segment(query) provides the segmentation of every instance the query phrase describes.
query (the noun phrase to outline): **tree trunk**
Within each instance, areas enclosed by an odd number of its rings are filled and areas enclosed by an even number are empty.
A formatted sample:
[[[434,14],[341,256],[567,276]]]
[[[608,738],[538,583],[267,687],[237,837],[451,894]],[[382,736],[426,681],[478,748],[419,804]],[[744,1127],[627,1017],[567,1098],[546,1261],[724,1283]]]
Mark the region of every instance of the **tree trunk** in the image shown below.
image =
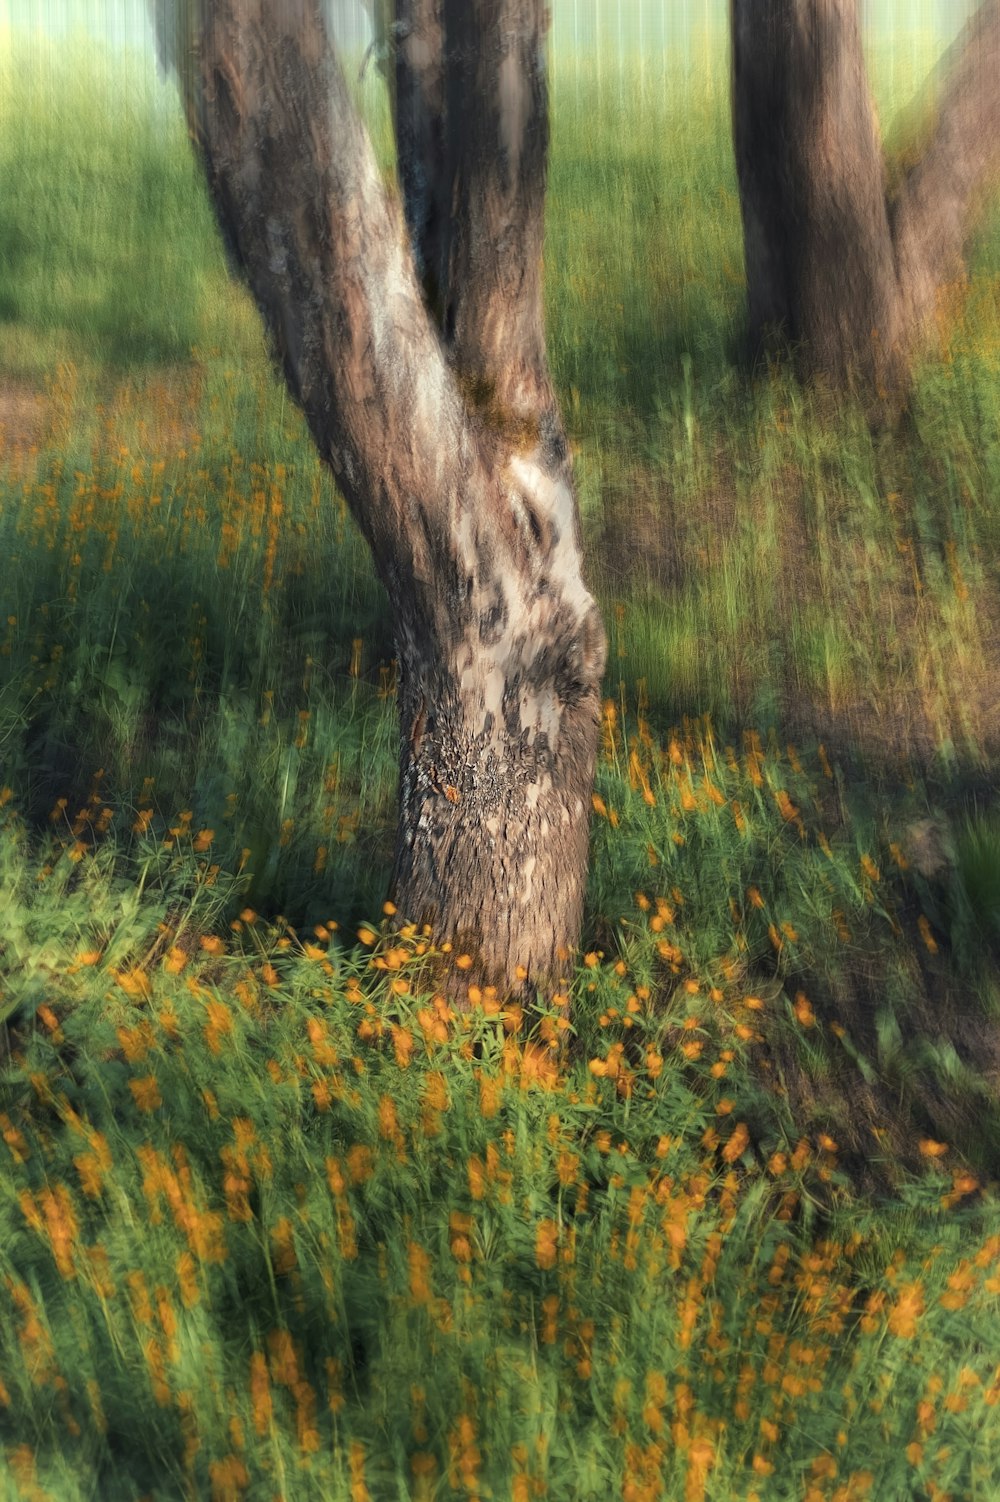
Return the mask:
[[[514,507],[519,531],[518,568],[495,567],[490,534],[498,502],[485,493],[474,506],[480,531],[472,549],[474,572],[456,567],[448,623],[401,641],[401,828],[393,881],[398,906],[445,931],[455,943],[478,950],[484,975],[508,988],[518,975],[555,977],[564,969],[582,919],[604,632],[580,573],[581,541],[569,456],[545,354],[542,271],[548,127],[544,43],[549,13],[537,0],[396,0],[401,23],[397,62],[397,147],[407,216],[430,281],[429,303],[487,462],[490,485],[499,483],[501,508]]]
[[[399,642],[402,743],[400,828],[392,885],[399,912],[449,938],[456,947],[480,958],[479,976],[509,992],[527,982],[559,979],[579,935],[584,895],[604,637],[600,619],[580,577],[574,534],[574,502],[567,484],[546,475],[534,458],[510,453],[477,482],[483,486],[470,521],[469,553],[453,549],[446,599],[437,622],[402,618]],[[492,557],[488,531],[498,492],[519,515],[521,564],[517,572]]]
[[[460,26],[476,24],[481,47],[456,64],[483,96],[468,99],[449,77],[443,92],[431,89],[427,54],[405,48],[406,71],[423,79],[416,134],[407,137],[408,108],[397,107],[397,126],[413,164],[403,182],[410,223],[421,237],[417,163],[458,112],[477,119],[472,148],[453,146],[446,285],[440,288],[452,338],[443,340],[428,314],[402,215],[384,185],[312,0],[202,0],[196,35],[198,66],[182,77],[188,116],[223,232],[257,300],[295,398],[372,551],[393,612],[400,673],[400,820],[391,890],[400,921],[426,923],[476,962],[463,977],[532,999],[535,987],[557,984],[580,935],[605,640],[600,614],[582,579],[579,522],[565,443],[544,357],[540,270],[544,190],[545,90],[539,55],[542,7],[536,0],[462,0]],[[434,7],[410,0],[410,15],[431,16]],[[497,136],[505,142],[501,169],[491,160]],[[503,219],[503,238],[483,244]],[[514,77],[531,60],[531,77]],[[469,305],[482,321],[470,328]]]
[[[795,348],[801,370],[844,388],[855,382],[886,397],[904,387],[914,351],[934,311],[938,289],[961,269],[963,248],[976,202],[1000,161],[1000,95],[995,82],[1000,56],[1000,0],[986,0],[953,49],[941,99],[938,125],[925,155],[902,184],[897,201],[889,202],[878,124],[865,70],[856,0],[731,0],[734,142],[743,219],[751,339],[758,347],[779,331]]]
[[[964,249],[971,225],[975,224],[986,197],[996,189],[1000,166],[1000,0],[985,0],[947,53],[938,72],[936,110],[937,122],[924,152],[911,169],[891,210],[905,317],[911,327],[920,328],[935,311],[939,290],[950,282],[964,278]]]

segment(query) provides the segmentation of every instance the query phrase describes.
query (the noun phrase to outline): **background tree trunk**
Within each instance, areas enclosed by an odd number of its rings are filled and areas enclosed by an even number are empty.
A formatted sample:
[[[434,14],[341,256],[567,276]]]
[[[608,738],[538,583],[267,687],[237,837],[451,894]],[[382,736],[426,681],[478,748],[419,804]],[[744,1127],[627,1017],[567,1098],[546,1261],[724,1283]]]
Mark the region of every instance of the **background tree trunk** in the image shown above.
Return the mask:
[[[856,0],[730,0],[734,142],[743,218],[751,339],[758,346],[777,330],[794,345],[801,370],[843,387],[856,380],[884,397],[904,387],[913,353],[934,309],[940,286],[961,271],[963,247],[976,203],[1000,160],[1000,92],[995,85],[1000,56],[1000,0],[986,0],[951,51],[936,129],[925,155],[902,184],[896,201],[890,204],[877,119],[865,68]]]
[[[734,139],[742,205],[752,339],[759,341],[777,326],[801,352],[809,371],[822,371],[840,385],[855,371],[870,380],[880,380],[898,339],[898,302],[878,125],[864,66],[855,0],[732,0]]]
[[[924,151],[906,177],[892,209],[894,235],[905,316],[911,327],[918,327],[934,313],[939,290],[950,282],[964,278],[964,244],[987,195],[996,188],[1000,164],[1000,0],[985,0],[943,59],[935,90],[936,123]]]
[[[370,548],[392,608],[400,671],[400,819],[392,886],[399,921],[426,922],[477,962],[463,977],[533,1000],[535,987],[557,983],[579,935],[587,871],[588,828],[606,641],[599,612],[582,579],[579,521],[564,439],[545,361],[541,296],[546,100],[540,50],[543,6],[536,0],[463,0],[460,33],[472,50],[458,53],[456,82],[445,44],[445,119],[477,119],[471,147],[455,148],[446,285],[440,288],[453,338],[444,342],[428,315],[402,216],[385,189],[314,0],[203,0],[196,31],[198,66],[181,73],[189,121],[224,235],[256,298],[294,394]],[[411,46],[402,69],[420,80],[417,135],[406,137],[408,113],[397,107],[397,126],[414,161],[431,147],[441,119],[433,65]],[[415,211],[419,176],[406,177],[407,213],[419,239],[427,219]],[[432,22],[435,7],[413,0],[410,12]],[[483,320],[473,331],[468,306]]]

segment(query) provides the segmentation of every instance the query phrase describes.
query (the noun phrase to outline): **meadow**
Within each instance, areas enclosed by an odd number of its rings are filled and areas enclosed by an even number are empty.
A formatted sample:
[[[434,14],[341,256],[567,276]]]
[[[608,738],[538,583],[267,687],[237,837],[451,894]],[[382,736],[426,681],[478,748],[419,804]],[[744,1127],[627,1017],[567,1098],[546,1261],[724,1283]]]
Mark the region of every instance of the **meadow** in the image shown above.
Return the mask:
[[[953,1502],[1000,1497],[1000,1045],[1000,818],[995,791],[1000,735],[1000,215],[977,238],[967,286],[950,291],[902,428],[873,434],[851,404],[739,359],[744,276],[722,54],[685,74],[647,69],[612,88],[593,63],[555,71],[546,265],[550,354],[575,452],[588,564],[610,632],[584,948],[564,987],[529,1015],[472,986],[467,1012],[448,1007],[433,978],[467,961],[386,910],[396,785],[395,674],[386,602],[350,519],[270,365],[251,301],[229,278],[182,125],[122,66],[85,54],[29,68],[9,48],[0,71],[0,317],[0,1495],[29,1502],[448,1499],[657,1502]],[[872,60],[887,119],[914,79],[888,51]],[[388,126],[373,69],[359,91],[388,166]]]

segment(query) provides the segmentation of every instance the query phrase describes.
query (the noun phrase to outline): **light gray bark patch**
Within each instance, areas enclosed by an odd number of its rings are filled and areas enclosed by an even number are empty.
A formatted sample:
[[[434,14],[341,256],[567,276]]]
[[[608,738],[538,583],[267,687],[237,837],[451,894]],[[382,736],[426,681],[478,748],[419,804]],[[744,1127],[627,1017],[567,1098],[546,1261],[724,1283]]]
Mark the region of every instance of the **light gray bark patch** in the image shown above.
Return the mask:
[[[501,140],[507,161],[508,179],[512,184],[517,180],[531,105],[530,88],[523,69],[518,39],[511,39],[506,55],[501,64],[499,78],[499,98],[501,122]]]

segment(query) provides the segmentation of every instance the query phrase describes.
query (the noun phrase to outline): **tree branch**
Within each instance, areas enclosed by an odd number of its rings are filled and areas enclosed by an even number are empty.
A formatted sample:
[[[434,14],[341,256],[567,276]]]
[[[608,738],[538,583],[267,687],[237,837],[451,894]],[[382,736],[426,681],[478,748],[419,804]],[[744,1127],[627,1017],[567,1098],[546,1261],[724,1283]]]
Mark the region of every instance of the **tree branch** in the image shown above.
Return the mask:
[[[963,274],[965,243],[985,193],[1000,175],[1000,0],[984,0],[946,55],[939,71],[942,80],[935,128],[926,151],[905,178],[893,211],[894,235],[901,288],[908,305],[908,321],[916,328],[933,312],[939,288]]]
[[[176,16],[173,64],[178,74],[190,128],[205,167],[211,197],[223,234],[255,297],[295,398],[303,408],[320,452],[331,466],[386,583],[439,587],[433,539],[451,536],[466,483],[482,474],[483,458],[468,423],[461,396],[427,316],[398,207],[385,190],[365,127],[357,115],[315,0],[153,0],[158,10]]]
[[[442,319],[446,266],[447,225],[451,210],[452,185],[445,130],[444,29],[442,0],[395,0],[395,83],[394,116],[398,176],[410,238],[429,309],[438,324]]]
[[[542,264],[548,139],[545,39],[550,17],[544,0],[444,0],[446,43],[446,114],[449,157],[453,165],[455,187],[450,227],[445,333],[454,365],[468,396],[478,405],[492,407],[494,415],[536,427],[557,410],[545,353]],[[467,109],[470,98],[477,100],[475,111]]]

